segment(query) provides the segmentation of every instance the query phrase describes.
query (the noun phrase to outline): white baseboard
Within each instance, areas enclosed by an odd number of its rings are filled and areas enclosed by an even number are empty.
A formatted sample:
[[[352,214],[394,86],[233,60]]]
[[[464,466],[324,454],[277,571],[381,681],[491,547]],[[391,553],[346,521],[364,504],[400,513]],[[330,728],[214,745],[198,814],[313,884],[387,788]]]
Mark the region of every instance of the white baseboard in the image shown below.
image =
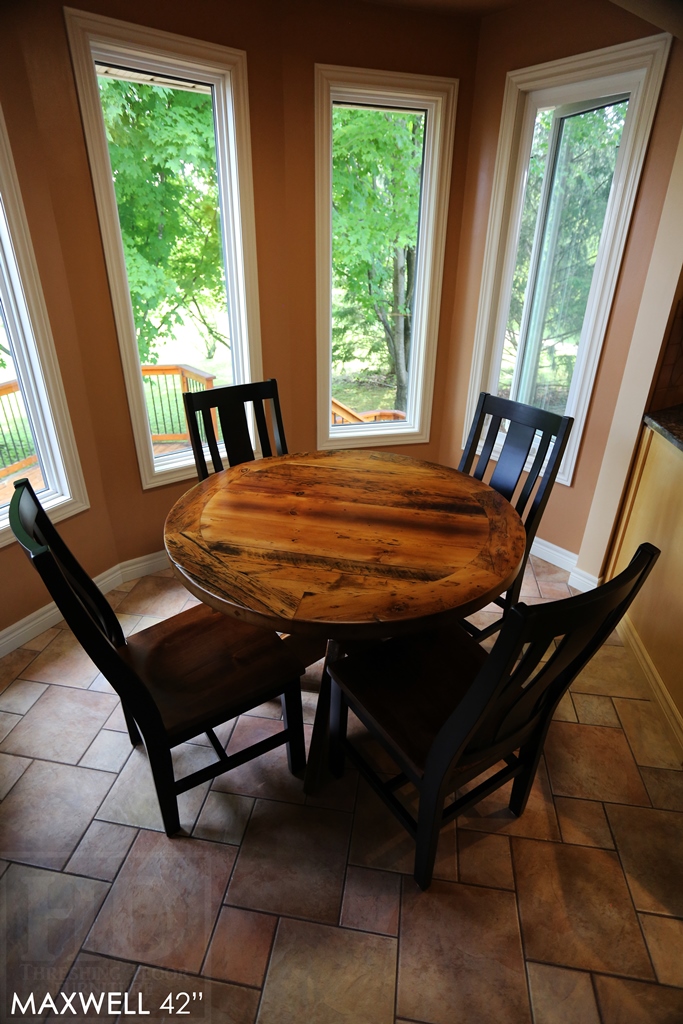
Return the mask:
[[[533,542],[531,550],[531,554],[569,572],[573,571],[577,563],[578,555],[568,550],[551,543],[543,540],[537,537]]]
[[[599,586],[602,581],[602,579],[592,575],[576,567],[570,574],[568,581],[569,586],[581,592],[587,592]]]
[[[679,755],[683,765],[683,716],[671,697],[668,689],[647,651],[628,614],[626,614],[618,625],[617,630],[622,639],[633,652],[649,683],[657,702],[660,706],[670,728],[677,746]]]
[[[16,623],[0,632],[0,658],[27,642],[62,619],[61,613],[54,603],[50,603]],[[160,551],[155,553],[123,562],[95,577],[95,582],[104,594],[123,583],[141,576],[168,568],[169,561],[165,551]]]
[[[95,577],[96,584],[105,594],[114,589],[122,583],[155,572],[169,568],[170,562],[166,552],[162,550],[155,553],[126,561],[114,567]]]
[[[595,589],[601,581],[597,578],[577,568],[578,555],[568,550],[536,537],[532,545],[531,554],[571,573],[567,584],[575,589],[584,592]]]

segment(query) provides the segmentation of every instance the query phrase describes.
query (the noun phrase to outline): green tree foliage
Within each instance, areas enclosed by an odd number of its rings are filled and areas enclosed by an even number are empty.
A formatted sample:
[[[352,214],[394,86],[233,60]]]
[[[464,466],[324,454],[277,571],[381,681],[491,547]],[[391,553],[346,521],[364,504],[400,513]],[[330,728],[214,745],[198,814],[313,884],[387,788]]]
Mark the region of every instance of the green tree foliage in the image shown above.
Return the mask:
[[[340,106],[333,108],[332,243],[333,293],[333,363],[340,364],[355,359],[365,360],[369,366],[380,366],[396,377],[395,409],[406,410],[417,244],[425,114],[418,111],[375,110]]]
[[[499,394],[504,397],[509,397],[518,348],[526,290],[529,276],[530,263],[547,157],[553,110],[540,111],[535,121],[519,234],[515,266],[511,290],[500,379]]]
[[[9,341],[4,321],[4,311],[0,302],[0,369],[5,369],[7,365],[4,355],[12,359],[12,354],[9,347]]]
[[[226,297],[220,231],[212,98],[209,94],[99,76],[99,88],[109,147],[139,351],[141,362],[155,362],[157,340],[172,336],[175,325],[192,322],[202,334],[210,358],[217,344],[230,344],[217,327],[212,312],[225,307]]]
[[[536,122],[525,195],[507,327],[500,385],[501,394],[508,394],[520,342],[524,349],[524,362],[517,397],[526,402],[563,413],[575,365],[628,103],[624,101],[560,118],[555,146],[548,160],[548,148],[552,143],[553,111],[540,112]],[[544,180],[549,173],[552,177],[546,204],[541,203]],[[523,317],[527,325],[522,338]]]

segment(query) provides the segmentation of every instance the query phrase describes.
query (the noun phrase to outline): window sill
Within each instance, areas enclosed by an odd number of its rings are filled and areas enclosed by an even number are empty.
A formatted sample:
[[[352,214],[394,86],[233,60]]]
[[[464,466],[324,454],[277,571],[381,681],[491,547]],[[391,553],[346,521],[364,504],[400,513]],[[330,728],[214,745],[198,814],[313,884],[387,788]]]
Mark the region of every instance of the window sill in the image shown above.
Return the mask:
[[[46,498],[39,494],[43,508],[49,513],[49,517],[52,522],[58,522],[84,511],[91,507],[87,500],[75,496],[53,495]],[[9,525],[9,505],[0,514],[0,548],[8,545],[16,539]]]
[[[351,424],[331,428],[327,437],[319,440],[319,450],[334,450],[338,449],[427,443],[429,439],[429,428],[419,429],[406,424],[402,421],[400,427],[390,422],[371,426],[367,424]]]

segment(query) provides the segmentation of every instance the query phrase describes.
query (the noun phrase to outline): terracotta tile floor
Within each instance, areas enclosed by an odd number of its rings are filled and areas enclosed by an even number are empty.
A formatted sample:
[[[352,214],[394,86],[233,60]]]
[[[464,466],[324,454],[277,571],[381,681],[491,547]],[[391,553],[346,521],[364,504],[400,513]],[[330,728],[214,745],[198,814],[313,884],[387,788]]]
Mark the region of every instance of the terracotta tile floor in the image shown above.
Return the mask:
[[[681,759],[635,659],[614,635],[565,697],[554,721],[527,811],[518,821],[507,813],[504,792],[492,796],[442,833],[433,887],[423,895],[411,881],[413,843],[352,771],[308,799],[288,772],[283,747],[180,799],[185,835],[169,841],[164,835],[144,753],[131,750],[117,698],[64,629],[57,626],[0,661],[0,928],[8,950],[0,978],[4,1000],[52,997],[70,1021],[112,1019],[143,1021],[184,1019],[222,1024],[489,1024],[680,1024],[683,1020],[683,775]],[[129,633],[178,610],[192,601],[167,570],[126,585],[108,596]],[[279,703],[268,703],[220,731],[231,750],[282,728]],[[533,603],[569,594],[566,573],[535,558],[527,571],[522,598]],[[128,1004],[113,999],[114,1013],[72,1014],[80,995],[127,992]],[[213,753],[202,741],[183,745],[175,754],[179,772],[201,767]],[[63,1013],[21,1014],[4,1001],[1,1019],[63,1019]],[[314,693],[304,699],[308,736],[315,706]]]

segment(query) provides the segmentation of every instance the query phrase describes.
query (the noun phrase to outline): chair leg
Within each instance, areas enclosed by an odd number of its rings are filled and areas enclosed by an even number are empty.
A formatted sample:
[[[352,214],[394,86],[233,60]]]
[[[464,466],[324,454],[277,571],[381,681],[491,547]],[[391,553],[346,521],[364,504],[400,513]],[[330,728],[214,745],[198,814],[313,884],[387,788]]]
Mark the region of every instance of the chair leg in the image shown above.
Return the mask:
[[[289,738],[286,744],[289,770],[293,775],[300,775],[306,768],[306,759],[300,684],[298,678],[286,687],[281,696],[284,726],[289,731]]]
[[[415,881],[422,890],[426,890],[431,884],[442,821],[443,798],[440,791],[429,788],[423,788],[420,792],[420,798],[418,814],[414,876]]]
[[[348,705],[341,689],[333,680],[331,686],[330,729],[330,743],[329,760],[330,770],[335,777],[340,777],[344,774],[345,760],[345,755],[343,743],[347,735]]]
[[[543,746],[542,742],[520,749],[519,757],[524,765],[523,771],[514,779],[509,804],[509,810],[519,818],[525,809],[535,777]]]
[[[180,823],[174,773],[170,749],[161,745],[154,749],[150,743],[147,749],[157,795],[166,834],[170,837],[180,831]]]
[[[139,731],[135,720],[124,705],[122,705],[125,720],[129,736],[132,746],[137,746],[143,741]]]

